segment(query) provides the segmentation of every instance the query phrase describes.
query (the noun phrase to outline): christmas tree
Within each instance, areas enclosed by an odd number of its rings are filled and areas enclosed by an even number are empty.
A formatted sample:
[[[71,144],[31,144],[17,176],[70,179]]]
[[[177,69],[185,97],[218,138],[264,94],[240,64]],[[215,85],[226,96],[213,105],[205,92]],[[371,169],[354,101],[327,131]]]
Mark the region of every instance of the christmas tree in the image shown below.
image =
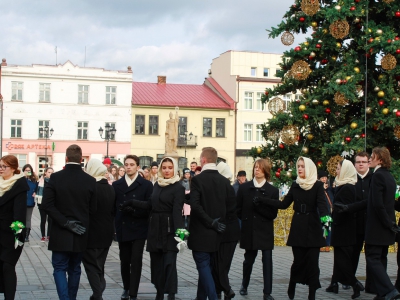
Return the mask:
[[[279,186],[296,178],[295,163],[300,155],[310,157],[320,169],[327,170],[334,177],[337,163],[342,157],[350,159],[359,151],[367,150],[370,154],[375,146],[387,146],[393,158],[392,173],[399,184],[400,180],[399,160],[400,156],[400,31],[400,1],[396,0],[296,0],[286,13],[282,22],[277,26],[269,30],[269,37],[275,38],[280,36],[283,43],[294,47],[284,53],[277,76],[283,81],[273,88],[266,90],[262,100],[274,116],[262,126],[263,133],[266,143],[249,151],[253,157],[268,157],[273,163],[274,182]],[[288,93],[301,92],[301,96],[286,107],[279,97]],[[295,33],[306,33],[312,31],[311,36],[301,43],[293,43]]]

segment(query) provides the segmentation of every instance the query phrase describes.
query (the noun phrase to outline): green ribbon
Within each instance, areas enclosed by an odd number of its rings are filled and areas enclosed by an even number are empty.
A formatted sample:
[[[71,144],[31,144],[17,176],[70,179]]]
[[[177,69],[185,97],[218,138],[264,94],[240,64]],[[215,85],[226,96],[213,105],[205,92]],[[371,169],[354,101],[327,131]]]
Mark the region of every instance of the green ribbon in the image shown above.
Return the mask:
[[[333,219],[328,215],[327,215],[320,218],[321,222],[323,225],[323,231],[324,229],[323,236],[326,237],[327,237],[329,233],[330,227],[331,222],[332,224]]]
[[[186,238],[184,237],[188,237],[189,236],[189,232],[185,229],[177,229],[175,233],[175,235],[179,237],[182,241]]]

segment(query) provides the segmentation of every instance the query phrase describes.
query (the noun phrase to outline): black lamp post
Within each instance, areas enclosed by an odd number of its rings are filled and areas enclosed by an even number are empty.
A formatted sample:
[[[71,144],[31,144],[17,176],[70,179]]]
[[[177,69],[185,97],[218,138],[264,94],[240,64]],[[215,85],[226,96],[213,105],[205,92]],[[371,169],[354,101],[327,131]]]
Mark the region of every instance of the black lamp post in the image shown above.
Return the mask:
[[[191,140],[193,138],[193,134],[191,131],[189,135],[189,140],[188,138],[188,134],[187,136],[188,131],[186,130],[185,129],[184,136],[185,152],[185,166],[187,167],[186,151],[187,146],[187,142]]]
[[[104,139],[103,137],[103,133],[104,131],[102,127],[100,127],[98,131],[99,131],[100,136],[102,139],[106,140],[107,144],[107,147],[106,158],[108,158],[109,146],[109,141],[114,138],[116,131],[116,129],[108,124],[106,124],[105,129],[105,134]]]
[[[44,127],[39,128],[39,132],[44,139],[45,137],[45,154],[46,168],[48,167],[47,148],[47,140],[51,137],[54,132],[53,128],[49,129],[49,128],[47,125]]]

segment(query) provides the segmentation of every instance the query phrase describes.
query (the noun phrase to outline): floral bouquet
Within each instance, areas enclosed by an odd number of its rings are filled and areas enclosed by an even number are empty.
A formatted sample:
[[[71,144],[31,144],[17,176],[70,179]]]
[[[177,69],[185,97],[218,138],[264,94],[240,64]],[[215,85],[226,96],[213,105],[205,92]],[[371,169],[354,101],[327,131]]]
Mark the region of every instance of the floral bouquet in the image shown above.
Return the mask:
[[[333,220],[329,215],[327,215],[325,216],[320,218],[322,225],[323,233],[323,237],[327,237],[331,228],[331,224]]]
[[[19,235],[25,227],[25,226],[22,222],[18,221],[16,221],[11,224],[10,228],[14,231],[15,241],[14,245],[15,249],[19,246],[23,246],[21,245],[25,244],[18,239]]]
[[[189,249],[188,248],[187,244],[185,240],[189,235],[189,232],[185,229],[177,229],[175,233],[176,237],[174,237],[177,242],[178,242],[177,247],[180,253],[182,253],[185,249]]]

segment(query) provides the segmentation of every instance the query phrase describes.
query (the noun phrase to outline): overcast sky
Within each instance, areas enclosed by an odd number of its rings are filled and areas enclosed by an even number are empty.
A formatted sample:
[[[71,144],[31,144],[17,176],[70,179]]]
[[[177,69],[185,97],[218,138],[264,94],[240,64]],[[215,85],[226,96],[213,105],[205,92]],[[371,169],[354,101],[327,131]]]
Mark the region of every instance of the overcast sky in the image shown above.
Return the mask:
[[[21,0],[2,0],[0,26],[1,40],[0,55],[10,64],[24,65],[37,64],[56,64],[55,46],[58,50],[57,61],[63,63],[68,60],[80,66],[84,65],[86,48],[86,66],[99,67],[114,70],[126,70],[126,66],[132,66],[134,81],[156,82],[156,75],[166,75],[168,83],[189,83],[202,84],[213,59],[228,50],[247,50],[272,53],[281,53],[288,49],[278,39],[269,39],[265,30],[280,23],[285,12],[294,1],[290,0],[131,0],[37,0],[33,1]],[[304,38],[296,37],[295,43],[299,43]]]

